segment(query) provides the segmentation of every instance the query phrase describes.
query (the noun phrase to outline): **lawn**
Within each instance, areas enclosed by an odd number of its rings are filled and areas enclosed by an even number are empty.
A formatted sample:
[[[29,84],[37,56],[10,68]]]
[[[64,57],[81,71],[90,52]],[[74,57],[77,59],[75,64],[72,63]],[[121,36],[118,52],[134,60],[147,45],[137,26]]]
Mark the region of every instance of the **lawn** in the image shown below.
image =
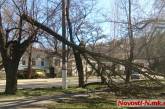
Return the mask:
[[[17,95],[5,95],[2,93],[0,94],[0,98],[1,98],[0,102],[2,102],[2,100],[16,100],[27,99],[28,97],[29,101],[31,98],[43,96],[52,96],[57,97],[55,96],[60,96],[63,98],[61,99],[53,98],[53,97],[50,99],[51,103],[43,104],[40,106],[48,109],[65,108],[63,109],[70,108],[75,108],[96,109],[118,109],[118,107],[116,105],[116,98],[114,94],[112,93],[106,93],[102,92],[98,93],[92,92],[91,91],[92,88],[96,88],[96,86],[90,86],[90,88],[86,88],[84,89],[82,88],[72,87],[64,90],[60,88],[39,89],[30,89],[18,90],[16,94]]]
[[[107,87],[108,86],[102,85],[94,84],[92,85],[86,86],[86,88],[71,87],[67,89],[58,88],[54,88],[40,89],[42,88],[34,89],[28,89],[18,90],[16,94],[17,95],[4,95],[2,92],[0,95],[0,103],[4,101],[2,100],[20,100],[18,101],[25,100],[34,100],[34,98],[37,97],[47,97],[49,98],[45,100],[48,100],[52,102],[40,103],[39,102],[39,106],[42,107],[49,109],[56,109],[60,108],[67,109],[74,108],[81,109],[79,108],[88,109],[128,109],[126,108],[120,108],[116,106],[116,99],[136,99],[137,96],[130,96],[122,95],[118,95],[115,93],[108,90],[109,91],[100,90],[100,88],[103,89]],[[149,97],[142,95],[139,94],[140,97],[138,99],[145,99],[156,98],[154,99],[164,98],[165,96],[159,95],[160,93],[165,92],[165,90],[164,88],[160,90],[154,90],[153,94],[156,94]],[[38,101],[36,100],[43,101],[37,98],[38,99],[35,99],[38,103]],[[34,106],[34,105],[30,106],[27,106],[28,108]]]

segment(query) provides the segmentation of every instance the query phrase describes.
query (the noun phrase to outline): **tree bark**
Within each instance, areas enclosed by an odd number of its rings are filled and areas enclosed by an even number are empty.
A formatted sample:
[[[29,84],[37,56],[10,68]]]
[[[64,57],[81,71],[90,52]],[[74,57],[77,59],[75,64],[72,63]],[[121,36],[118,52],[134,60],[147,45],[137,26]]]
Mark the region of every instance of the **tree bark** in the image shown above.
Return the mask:
[[[62,87],[66,89],[68,87],[67,84],[67,62],[66,55],[67,57],[66,51],[66,47],[65,43],[62,42]],[[62,0],[62,35],[65,40],[66,38],[66,15],[65,17],[66,11],[66,0]]]
[[[77,51],[74,50],[74,54],[76,63],[76,67],[78,72],[79,82],[79,87],[84,87],[84,77],[83,66],[81,57],[79,51],[75,50]]]
[[[3,67],[5,67],[6,77],[6,85],[5,94],[15,94],[17,90],[17,71],[19,62],[19,58],[18,60],[7,60],[5,63],[7,64]]]
[[[101,75],[104,75],[102,73],[104,69],[103,69],[99,63],[97,63],[98,65],[98,76],[102,77],[101,78],[101,83],[104,84],[105,82],[105,78]]]
[[[126,78],[125,82],[127,85],[130,81],[131,70],[129,66],[126,66],[125,69]]]

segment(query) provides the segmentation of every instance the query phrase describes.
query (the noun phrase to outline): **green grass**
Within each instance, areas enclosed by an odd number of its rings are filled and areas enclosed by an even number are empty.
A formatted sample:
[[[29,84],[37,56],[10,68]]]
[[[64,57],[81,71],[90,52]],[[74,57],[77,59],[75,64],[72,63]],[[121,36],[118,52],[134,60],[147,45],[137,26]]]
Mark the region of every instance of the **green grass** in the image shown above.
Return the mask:
[[[66,99],[51,99],[52,102],[50,103],[44,104],[43,107],[45,107],[49,109],[57,109],[61,108],[66,109],[74,108],[81,109],[81,108],[86,109],[128,109],[126,108],[120,108],[116,106],[116,99],[122,99],[123,96],[116,96],[114,93],[110,92],[101,92],[97,93],[93,92],[91,94],[91,91],[89,92],[88,93],[89,89],[96,90],[100,88],[100,87],[103,88],[107,86],[103,85],[100,85],[102,84],[96,85],[98,84],[91,84],[93,85],[89,85],[84,88],[71,87],[67,89],[57,88],[52,88],[40,89],[42,88],[34,89],[30,89],[18,90],[16,94],[17,95],[5,95],[2,93],[0,94],[0,98],[20,99],[24,98],[28,98],[40,96],[51,96],[62,95],[62,97],[65,93],[65,95],[79,94],[88,94],[88,96],[82,96],[78,97],[72,96],[66,97]],[[154,90],[155,95],[157,93],[164,92],[165,90],[164,88],[159,90]],[[152,96],[151,95],[148,99],[152,98]],[[0,100],[1,102],[2,100],[2,99]],[[143,96],[142,94],[141,97]],[[153,96],[154,98],[154,95]]]
[[[113,96],[110,97],[111,94],[109,94],[108,98],[107,95],[104,95],[104,98],[102,98],[102,93],[100,97],[100,94],[98,98],[98,96],[93,97],[95,96],[91,97],[92,96],[85,98],[79,98],[73,99],[73,98],[69,100],[59,101],[55,103],[47,104],[45,107],[49,109],[73,109],[71,108],[78,109],[128,109],[126,108],[120,108],[116,106],[116,102],[114,98],[113,97]]]
[[[69,94],[74,93],[86,93],[87,91],[87,89],[81,88],[72,87],[67,89],[62,90],[62,92]]]
[[[67,99],[61,100],[62,99],[56,100],[58,99],[50,100],[54,102],[52,102],[44,105],[43,107],[45,107],[49,109],[63,108],[66,109],[75,108],[79,109],[83,108],[88,109],[118,109],[116,106],[115,96],[113,94],[109,93],[102,93],[100,94],[90,94],[89,96],[81,97],[76,97],[72,96]],[[16,94],[17,95],[4,95],[2,92],[0,95],[1,101],[5,98],[10,98],[6,100],[13,100],[25,98],[31,98],[39,96],[51,96],[67,94],[87,94],[87,89],[72,87],[64,90],[60,88],[56,88],[40,89],[41,88],[35,89],[30,89],[18,90]],[[96,87],[94,86],[90,86],[91,88]]]
[[[27,97],[38,96],[44,96],[42,95],[47,96],[56,95],[63,94],[61,90],[63,89],[59,88],[44,88],[46,89],[42,88],[38,88],[36,89],[30,89],[18,90],[16,94],[16,96],[23,96]]]
[[[99,94],[90,94],[89,96],[85,97],[72,97],[68,99],[60,100],[59,100],[54,103],[49,104],[45,105],[46,108],[51,109],[61,109],[59,108],[66,109],[72,109],[70,108],[79,109],[83,109],[81,108],[86,109],[119,109],[116,105],[116,99],[114,95],[110,93],[101,93]],[[63,92],[75,93],[79,93],[81,92],[85,93],[87,93],[83,91],[86,89],[76,88],[70,88],[69,91],[64,90],[66,91]]]
[[[42,95],[47,96],[58,95],[63,94],[78,93],[86,93],[86,89],[74,87],[70,87],[67,89],[57,88],[53,87],[55,88],[44,88],[28,89],[18,89],[15,95],[5,95],[4,93],[0,93],[0,98],[5,97],[29,97],[40,96],[44,96]]]
[[[48,109],[61,109],[59,108],[68,109],[72,109],[70,108],[79,109],[83,109],[81,108],[86,109],[119,109],[119,108],[113,105],[106,103],[58,103],[56,104],[50,104],[46,106]],[[124,109],[123,107],[122,109]]]
[[[50,99],[51,102],[47,103],[41,106],[50,109],[60,109],[58,108],[68,109],[73,108],[82,109],[128,109],[126,108],[120,108],[116,106],[116,99],[121,99],[124,97],[128,98],[128,96],[124,95],[116,96],[116,94],[112,92],[96,92],[98,93],[94,92],[100,88],[104,88],[108,87],[106,85],[98,84],[90,84],[85,87],[86,88],[69,87],[68,89],[56,88],[49,88],[41,89],[43,88],[32,89],[28,89],[18,90],[16,94],[17,95],[6,95],[2,93],[0,93],[0,102],[4,100],[11,100],[26,99],[30,99],[34,97],[43,96],[51,96],[62,95],[63,98],[63,95],[82,94],[88,94],[88,96],[81,96],[77,97],[73,96],[66,97],[66,99]],[[144,92],[146,90],[147,94],[150,90],[150,96],[146,99],[161,97],[159,98],[164,97],[159,95],[164,92],[165,92],[165,88],[159,88],[161,89],[156,88],[156,89],[149,90],[151,89],[143,89]],[[133,84],[140,84],[144,85],[150,81],[145,80],[147,81],[142,80],[144,81],[134,81]],[[139,98],[143,98],[143,96],[146,97],[146,95],[141,94],[138,94]],[[137,99],[134,97],[132,97],[132,99]],[[155,95],[152,95],[152,91],[153,93]]]

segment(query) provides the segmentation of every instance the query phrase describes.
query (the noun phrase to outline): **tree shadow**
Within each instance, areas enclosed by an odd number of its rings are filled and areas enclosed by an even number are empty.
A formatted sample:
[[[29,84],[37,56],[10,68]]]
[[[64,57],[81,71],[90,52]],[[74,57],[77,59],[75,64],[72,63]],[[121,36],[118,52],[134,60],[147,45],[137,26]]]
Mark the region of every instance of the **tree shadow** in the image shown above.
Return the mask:
[[[19,107],[24,106],[30,105],[30,104],[42,101],[49,100],[54,100],[62,97],[69,96],[71,95],[68,94],[63,94],[65,95],[61,95],[49,96],[45,96],[33,97],[29,97],[24,99],[14,100],[6,100],[2,102],[4,103],[0,102],[0,109],[11,109],[9,108],[13,109],[17,108],[19,105]]]
[[[0,109],[15,109],[19,107],[29,107],[29,106],[34,108],[35,107],[39,107],[38,105],[36,106],[35,103],[48,100],[49,101],[61,103],[69,103],[69,104],[73,103],[77,104],[75,103],[88,103],[90,108],[90,106],[93,106],[97,107],[97,104],[100,103],[106,103],[112,105],[114,105],[115,101],[111,100],[107,100],[104,98],[95,97],[91,97],[89,94],[83,93],[82,94],[78,93],[65,93],[60,95],[46,96],[31,97],[23,98],[25,99],[11,100],[7,100],[0,102]]]

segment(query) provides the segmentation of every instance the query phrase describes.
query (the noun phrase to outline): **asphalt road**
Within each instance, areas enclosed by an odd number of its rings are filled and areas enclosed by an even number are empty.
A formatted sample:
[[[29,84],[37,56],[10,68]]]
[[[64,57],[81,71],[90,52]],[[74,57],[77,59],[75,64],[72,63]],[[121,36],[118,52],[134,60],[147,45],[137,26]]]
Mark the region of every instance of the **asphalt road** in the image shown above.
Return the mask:
[[[46,88],[57,87],[61,87],[62,85],[62,78],[52,78],[50,79],[26,79],[18,80],[18,89],[25,89],[32,88],[30,89],[41,88]],[[68,86],[78,85],[78,78],[76,77],[70,77],[66,80],[68,80]],[[3,80],[0,80],[0,92],[4,92],[5,88],[5,82],[7,81]],[[93,77],[89,79],[88,82],[96,82],[100,81],[100,79],[95,77]]]

